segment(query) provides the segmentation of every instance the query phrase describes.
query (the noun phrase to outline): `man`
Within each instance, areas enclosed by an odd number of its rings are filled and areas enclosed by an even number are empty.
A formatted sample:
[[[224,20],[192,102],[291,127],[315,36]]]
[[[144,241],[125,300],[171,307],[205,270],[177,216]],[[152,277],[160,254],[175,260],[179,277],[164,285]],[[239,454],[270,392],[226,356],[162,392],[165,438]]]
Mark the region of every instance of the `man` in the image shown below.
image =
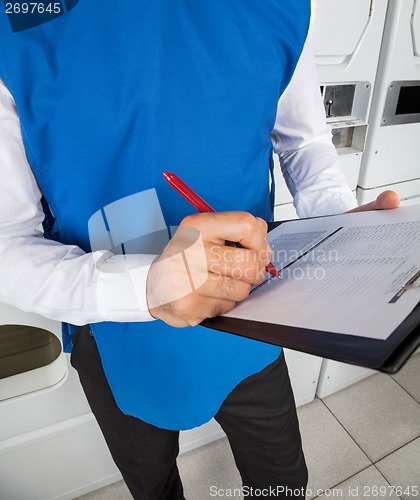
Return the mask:
[[[281,348],[192,325],[227,311],[248,295],[251,285],[261,281],[270,256],[264,220],[272,220],[273,196],[269,189],[273,148],[280,156],[284,174],[300,216],[321,215],[355,209],[356,203],[337,166],[337,158],[325,121],[309,43],[305,45],[309,22],[309,1],[227,2],[223,0],[165,2],[131,1],[117,2],[61,2],[62,11],[35,19],[2,12],[0,19],[0,152],[1,199],[0,204],[0,300],[66,323],[63,330],[65,349],[72,349],[72,361],[113,456],[134,498],[152,500],[184,498],[177,467],[178,431],[203,424],[214,416],[226,432],[244,485],[254,488],[287,487],[302,498],[307,479],[295,408]],[[127,223],[136,235],[144,235],[144,223],[156,219],[156,210],[130,202],[149,190],[156,192],[167,226],[180,225],[179,239],[183,245],[186,228],[193,228],[202,244],[182,247],[190,252],[186,269],[182,259],[169,260],[162,276],[162,260],[146,254],[138,240],[125,255],[115,255],[92,244],[100,231],[125,252],[126,243],[116,233]],[[190,206],[166,185],[161,173],[166,169],[174,170],[221,213],[193,215]],[[204,277],[202,285],[186,295],[181,287],[186,275]],[[369,209],[393,207],[399,202],[388,192]],[[35,228],[43,221],[46,239]],[[225,241],[239,242],[243,248],[231,248]],[[176,257],[170,244],[165,254]]]

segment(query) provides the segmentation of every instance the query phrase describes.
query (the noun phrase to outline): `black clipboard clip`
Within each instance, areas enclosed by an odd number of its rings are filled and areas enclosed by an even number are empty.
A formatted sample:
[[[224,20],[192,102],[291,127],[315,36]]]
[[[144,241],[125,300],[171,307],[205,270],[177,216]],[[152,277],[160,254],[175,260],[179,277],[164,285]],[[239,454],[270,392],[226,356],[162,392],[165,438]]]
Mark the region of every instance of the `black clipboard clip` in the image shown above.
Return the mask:
[[[413,277],[409,279],[407,283],[405,284],[403,288],[406,290],[412,287],[420,287],[420,281],[418,282],[417,282],[420,278],[420,269]]]
[[[420,279],[420,270],[419,270],[410,278],[392,298],[389,302],[390,303],[396,303],[406,291],[412,288],[415,288],[420,287],[420,282],[416,282]]]

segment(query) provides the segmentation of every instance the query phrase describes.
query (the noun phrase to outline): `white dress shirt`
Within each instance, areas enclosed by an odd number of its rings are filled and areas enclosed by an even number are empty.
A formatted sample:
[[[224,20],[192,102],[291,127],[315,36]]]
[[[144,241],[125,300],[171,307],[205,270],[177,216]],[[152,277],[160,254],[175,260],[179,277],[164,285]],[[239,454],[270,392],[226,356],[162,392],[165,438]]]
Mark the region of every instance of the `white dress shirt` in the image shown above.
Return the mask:
[[[146,321],[152,319],[147,309],[146,294],[147,270],[154,257],[149,255],[116,256],[104,251],[86,253],[77,247],[44,239],[38,228],[44,217],[40,202],[42,196],[27,160],[22,139],[19,121],[13,99],[4,83],[0,81],[0,301],[14,305],[23,310],[37,313],[52,319],[79,325],[104,321]],[[357,203],[340,170],[338,156],[331,140],[331,132],[326,123],[311,46],[307,41],[291,82],[279,101],[276,121],[272,134],[273,148],[279,155],[284,177],[293,197],[298,216],[303,217],[340,213],[355,207]],[[128,267],[144,269],[137,274],[136,291],[128,272],[119,271]],[[96,263],[105,262],[111,272],[100,272]]]

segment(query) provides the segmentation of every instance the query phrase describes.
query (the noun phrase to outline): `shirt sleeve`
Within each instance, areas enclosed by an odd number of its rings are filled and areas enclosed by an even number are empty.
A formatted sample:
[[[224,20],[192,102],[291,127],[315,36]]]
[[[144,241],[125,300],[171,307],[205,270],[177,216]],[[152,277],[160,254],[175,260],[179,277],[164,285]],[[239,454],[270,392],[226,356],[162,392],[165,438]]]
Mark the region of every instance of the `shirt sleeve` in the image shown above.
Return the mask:
[[[80,325],[102,321],[145,321],[153,319],[149,314],[146,297],[146,283],[149,267],[155,256],[147,255],[134,255],[118,256],[106,251],[85,253],[80,248],[45,239],[39,228],[44,216],[41,206],[41,193],[26,158],[18,117],[13,99],[4,83],[0,80],[0,281],[0,301],[13,305],[23,310],[37,313],[52,319]]]
[[[283,175],[293,198],[293,202],[299,217],[309,217],[342,213],[357,206],[357,202],[340,169],[338,155],[332,141],[331,131],[326,122],[310,39],[307,39],[292,79],[279,101],[275,125],[271,134],[274,150],[279,156]]]

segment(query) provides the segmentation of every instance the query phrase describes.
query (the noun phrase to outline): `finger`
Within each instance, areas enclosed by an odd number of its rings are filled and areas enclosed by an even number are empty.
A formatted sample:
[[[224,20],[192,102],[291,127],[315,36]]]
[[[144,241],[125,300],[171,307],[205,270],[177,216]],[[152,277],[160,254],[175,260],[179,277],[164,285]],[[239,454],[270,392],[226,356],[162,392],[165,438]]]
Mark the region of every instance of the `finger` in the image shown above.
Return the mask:
[[[237,302],[241,301],[247,298],[251,289],[251,284],[246,282],[221,275],[210,273],[206,281],[197,291],[201,296],[209,298],[227,300]]]
[[[387,190],[378,195],[377,199],[369,203],[360,206],[356,208],[349,211],[348,213],[357,212],[369,211],[374,210],[378,210],[391,209],[398,208],[400,204],[398,194],[391,190]]]
[[[399,197],[397,193],[391,190],[388,190],[383,192],[378,196],[376,201],[377,205],[377,209],[391,209],[398,208],[400,203]]]
[[[191,326],[195,326],[202,322],[204,319],[218,316],[226,313],[233,309],[236,303],[236,302],[225,299],[205,297],[196,293],[177,301],[172,302],[167,309],[168,313],[164,320],[173,326],[180,327]]]
[[[205,246],[209,272],[218,275],[222,275],[252,284],[259,284],[265,277],[265,268],[270,258],[270,254],[265,250],[258,253],[252,250],[247,249],[216,245],[207,243]]]
[[[238,243],[244,247],[259,252],[267,249],[267,225],[265,221],[246,212],[216,212],[212,213],[206,213],[189,216],[184,219],[180,224],[197,228],[201,232],[203,240],[211,242],[223,246],[225,241],[230,241]]]

